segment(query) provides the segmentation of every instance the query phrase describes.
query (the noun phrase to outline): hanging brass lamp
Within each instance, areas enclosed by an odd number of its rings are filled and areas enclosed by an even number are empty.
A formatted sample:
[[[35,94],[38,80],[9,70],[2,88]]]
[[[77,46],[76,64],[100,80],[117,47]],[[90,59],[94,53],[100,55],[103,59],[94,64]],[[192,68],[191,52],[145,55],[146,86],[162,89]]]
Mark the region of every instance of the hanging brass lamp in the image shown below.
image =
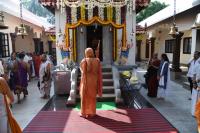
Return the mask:
[[[174,23],[173,26],[170,27],[170,32],[168,34],[172,36],[177,35],[178,35],[178,28]]]
[[[18,30],[17,35],[20,36],[27,36],[28,35],[26,29],[25,25],[23,24],[21,24],[18,28]]]
[[[170,32],[168,34],[172,36],[173,37],[174,37],[179,34],[178,30],[178,26],[177,28],[175,21],[176,9],[176,0],[174,0],[174,9],[173,20],[173,24],[170,28]]]
[[[25,35],[26,37],[28,35],[26,29],[25,25],[23,23],[22,8],[22,4],[21,0],[20,1],[20,15],[21,23],[18,27],[17,36],[22,36],[23,39]]]
[[[0,29],[8,29],[8,26],[4,24],[4,16],[2,11],[0,11]]]

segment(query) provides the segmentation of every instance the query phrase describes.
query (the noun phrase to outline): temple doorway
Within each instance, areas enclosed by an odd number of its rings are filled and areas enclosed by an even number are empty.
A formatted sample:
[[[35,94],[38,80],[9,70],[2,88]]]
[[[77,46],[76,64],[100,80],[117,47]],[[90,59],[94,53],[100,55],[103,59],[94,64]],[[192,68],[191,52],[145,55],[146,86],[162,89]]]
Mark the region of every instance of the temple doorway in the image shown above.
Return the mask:
[[[100,25],[89,25],[91,26],[87,26],[87,48],[90,47],[94,50],[96,58],[98,56],[101,62],[102,60],[103,62],[103,57],[102,48],[103,50],[102,46],[103,48],[102,43],[102,26]],[[99,49],[98,47],[99,44]]]

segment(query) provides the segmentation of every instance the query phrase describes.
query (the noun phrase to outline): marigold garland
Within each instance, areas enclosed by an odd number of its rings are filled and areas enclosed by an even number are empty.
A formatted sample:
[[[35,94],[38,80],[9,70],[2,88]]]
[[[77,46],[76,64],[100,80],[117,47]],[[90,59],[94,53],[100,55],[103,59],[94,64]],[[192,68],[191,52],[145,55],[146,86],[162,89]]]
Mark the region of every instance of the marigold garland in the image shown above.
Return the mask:
[[[80,25],[89,25],[96,22],[101,24],[104,25],[109,25],[109,24],[113,26],[114,28],[121,29],[123,30],[122,39],[122,47],[126,47],[126,24],[116,24],[112,21],[104,21],[102,20],[98,17],[93,17],[92,19],[87,21],[85,20],[79,20],[77,23],[73,24],[66,24],[66,31],[65,29],[66,37],[66,47],[69,47],[69,29],[73,29],[79,26]]]

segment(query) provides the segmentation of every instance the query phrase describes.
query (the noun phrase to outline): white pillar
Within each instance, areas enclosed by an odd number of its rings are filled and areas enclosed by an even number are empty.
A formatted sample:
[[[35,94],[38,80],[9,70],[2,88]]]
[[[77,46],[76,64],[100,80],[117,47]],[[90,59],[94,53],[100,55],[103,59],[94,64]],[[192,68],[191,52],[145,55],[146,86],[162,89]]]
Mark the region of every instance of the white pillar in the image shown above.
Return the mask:
[[[128,61],[127,60],[127,65],[135,65],[136,49],[136,38],[135,34],[136,32],[136,13],[134,10],[132,14],[128,14],[127,12],[126,18],[126,22],[127,38],[127,43],[130,44],[132,43],[133,45],[129,50]],[[133,30],[133,35],[132,32],[132,28]],[[131,41],[132,39],[132,42]]]
[[[191,51],[191,55],[190,55],[192,60],[193,56],[193,55],[196,50],[196,44],[197,34],[197,30],[196,29],[192,29],[192,40]]]
[[[58,41],[59,37],[58,36],[59,28],[61,28],[62,35],[63,34],[65,34],[65,30],[66,18],[66,12],[61,13],[60,10],[56,10],[55,13],[55,19],[56,33],[56,43]],[[56,47],[56,52],[57,62],[58,66],[62,61],[61,51],[60,48]]]

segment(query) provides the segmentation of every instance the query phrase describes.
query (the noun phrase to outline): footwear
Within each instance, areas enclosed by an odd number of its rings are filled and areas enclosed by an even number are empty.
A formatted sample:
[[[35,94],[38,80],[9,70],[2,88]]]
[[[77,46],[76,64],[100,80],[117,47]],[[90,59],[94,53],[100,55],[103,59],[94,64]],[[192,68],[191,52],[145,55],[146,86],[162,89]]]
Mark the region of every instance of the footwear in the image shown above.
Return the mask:
[[[191,100],[191,98],[188,98],[188,100]]]

